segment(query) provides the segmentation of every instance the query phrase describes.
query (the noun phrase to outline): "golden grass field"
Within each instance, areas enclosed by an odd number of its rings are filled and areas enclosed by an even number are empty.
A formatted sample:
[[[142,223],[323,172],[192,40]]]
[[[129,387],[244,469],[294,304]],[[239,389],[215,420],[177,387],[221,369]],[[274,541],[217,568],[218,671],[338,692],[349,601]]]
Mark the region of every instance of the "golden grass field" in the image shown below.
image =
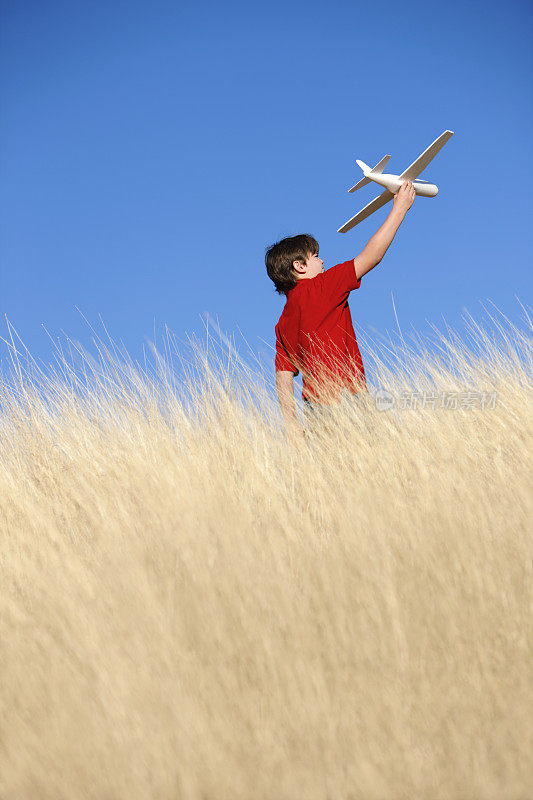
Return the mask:
[[[530,621],[532,562],[532,422],[531,327],[517,328],[495,314],[489,332],[470,318],[465,334],[432,332],[431,337],[359,338],[372,389],[383,387],[396,397],[394,408],[378,412],[372,395],[359,411],[342,402],[328,427],[316,427],[300,447],[287,443],[273,389],[274,376],[246,367],[237,352],[212,342],[196,356],[185,384],[171,382],[173,354],[155,349],[156,370],[130,362],[103,339],[95,339],[96,359],[70,343],[72,360],[58,351],[58,367],[47,373],[34,363],[10,325],[3,346],[12,374],[1,383],[0,512],[2,556],[0,797],[4,800],[431,800],[524,800],[533,797]],[[452,408],[423,401],[430,391]]]

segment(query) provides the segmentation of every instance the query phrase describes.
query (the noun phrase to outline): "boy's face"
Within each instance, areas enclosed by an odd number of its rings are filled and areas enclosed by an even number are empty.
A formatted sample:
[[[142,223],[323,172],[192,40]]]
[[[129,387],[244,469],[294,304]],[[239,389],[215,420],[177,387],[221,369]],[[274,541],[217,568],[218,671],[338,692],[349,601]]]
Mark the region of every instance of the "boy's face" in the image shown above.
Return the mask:
[[[298,280],[315,278],[319,274],[325,271],[324,268],[324,261],[319,257],[318,253],[314,254],[310,254],[304,264],[299,261],[293,261],[293,267],[298,276]]]

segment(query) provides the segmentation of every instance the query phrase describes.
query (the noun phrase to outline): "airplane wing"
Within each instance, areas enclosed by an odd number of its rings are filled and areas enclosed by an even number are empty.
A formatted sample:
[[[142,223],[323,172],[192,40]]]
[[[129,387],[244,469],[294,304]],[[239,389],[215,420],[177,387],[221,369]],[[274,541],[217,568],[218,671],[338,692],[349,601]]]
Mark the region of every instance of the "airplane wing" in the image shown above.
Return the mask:
[[[453,135],[452,131],[447,130],[442,134],[404,171],[400,177],[402,179],[413,181],[427,166],[444,145]]]
[[[338,232],[344,233],[348,231],[360,222],[365,219],[392,199],[394,196],[389,190],[385,189],[385,191],[366,206],[353,217],[345,223],[342,227],[338,229]]]

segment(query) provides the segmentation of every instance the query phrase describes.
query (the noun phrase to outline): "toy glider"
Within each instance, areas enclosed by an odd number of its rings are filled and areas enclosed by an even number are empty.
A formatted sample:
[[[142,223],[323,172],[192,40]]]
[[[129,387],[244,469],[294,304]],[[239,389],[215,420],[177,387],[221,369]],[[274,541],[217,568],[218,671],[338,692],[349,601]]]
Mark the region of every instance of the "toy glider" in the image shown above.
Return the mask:
[[[415,180],[445,144],[453,135],[452,131],[447,130],[432,143],[400,176],[382,173],[391,156],[387,155],[372,169],[360,160],[356,162],[363,171],[364,177],[348,191],[351,193],[368,184],[372,181],[384,187],[385,191],[366,206],[340,228],[338,232],[345,233],[391,200],[405,181],[412,181],[417,196],[434,197],[438,192],[438,187],[426,181],[420,180]]]

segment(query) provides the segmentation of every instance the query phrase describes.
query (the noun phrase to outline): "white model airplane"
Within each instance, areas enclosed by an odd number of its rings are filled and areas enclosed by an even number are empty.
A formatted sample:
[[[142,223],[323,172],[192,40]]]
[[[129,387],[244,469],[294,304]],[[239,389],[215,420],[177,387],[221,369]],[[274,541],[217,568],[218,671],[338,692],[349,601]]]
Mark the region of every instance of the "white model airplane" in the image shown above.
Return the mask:
[[[384,187],[385,191],[366,206],[340,228],[338,232],[345,233],[391,200],[405,181],[413,181],[413,185],[416,195],[428,197],[435,197],[439,191],[437,186],[422,180],[415,180],[426,167],[444,145],[453,135],[452,131],[447,130],[432,143],[400,176],[382,173],[391,156],[386,154],[373,169],[358,159],[356,163],[363,169],[364,177],[358,183],[348,190],[351,194],[372,181]]]

